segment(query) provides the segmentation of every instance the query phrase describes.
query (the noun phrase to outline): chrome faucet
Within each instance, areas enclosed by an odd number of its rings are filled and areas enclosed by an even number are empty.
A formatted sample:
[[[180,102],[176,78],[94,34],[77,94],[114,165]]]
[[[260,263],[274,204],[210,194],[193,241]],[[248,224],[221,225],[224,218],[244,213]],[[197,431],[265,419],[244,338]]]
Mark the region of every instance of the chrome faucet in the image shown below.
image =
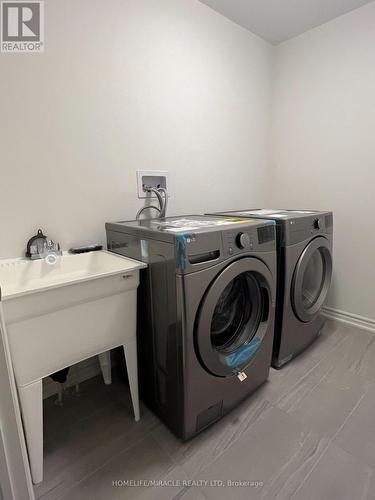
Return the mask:
[[[26,257],[29,257],[31,260],[44,259],[50,260],[48,259],[53,256],[56,257],[63,254],[59,243],[55,243],[47,238],[43,233],[41,229],[39,229],[37,234],[30,239],[27,244]],[[55,259],[51,259],[51,262]]]

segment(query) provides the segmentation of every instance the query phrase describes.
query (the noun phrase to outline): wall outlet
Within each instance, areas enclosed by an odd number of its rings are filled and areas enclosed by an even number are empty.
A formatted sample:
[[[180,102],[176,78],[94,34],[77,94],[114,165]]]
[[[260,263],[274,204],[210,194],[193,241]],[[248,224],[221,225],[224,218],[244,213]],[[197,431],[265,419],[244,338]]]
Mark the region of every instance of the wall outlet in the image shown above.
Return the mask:
[[[157,188],[161,187],[167,189],[168,189],[168,171],[148,170],[138,170],[137,173],[137,180],[138,198],[157,198],[152,194],[145,192],[145,186]]]

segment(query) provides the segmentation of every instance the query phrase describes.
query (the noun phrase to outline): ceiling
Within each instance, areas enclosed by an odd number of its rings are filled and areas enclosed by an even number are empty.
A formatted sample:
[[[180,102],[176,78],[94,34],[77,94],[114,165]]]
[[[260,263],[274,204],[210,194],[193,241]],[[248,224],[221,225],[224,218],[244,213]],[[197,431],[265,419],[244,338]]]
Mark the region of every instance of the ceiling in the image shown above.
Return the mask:
[[[277,44],[300,34],[310,29],[366,4],[373,0],[200,0],[221,14],[273,44]]]

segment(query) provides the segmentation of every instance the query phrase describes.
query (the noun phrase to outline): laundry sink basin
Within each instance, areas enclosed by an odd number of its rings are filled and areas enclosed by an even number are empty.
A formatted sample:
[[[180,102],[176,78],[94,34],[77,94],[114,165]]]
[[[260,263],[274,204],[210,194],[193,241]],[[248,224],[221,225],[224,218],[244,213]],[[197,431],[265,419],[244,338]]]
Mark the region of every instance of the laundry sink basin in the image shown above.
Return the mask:
[[[53,266],[44,260],[12,259],[0,261],[1,314],[4,318],[4,330],[20,401],[33,481],[39,483],[43,476],[42,379],[61,369],[98,354],[102,364],[107,366],[107,374],[110,379],[110,350],[120,346],[124,348],[135,419],[139,420],[136,331],[137,289],[139,282],[139,270],[147,266],[143,263],[104,251],[76,255],[64,253]]]
[[[98,251],[80,254],[73,254],[65,253],[57,260],[56,264],[50,265],[43,259],[34,261],[22,258],[18,259],[9,259],[0,261],[0,280],[1,292],[3,301],[13,298],[45,290],[64,286],[71,284],[100,278],[130,271],[144,266],[137,261],[133,261],[106,251]]]
[[[17,384],[24,385],[49,375],[62,368],[122,344],[126,335],[127,325],[135,325],[137,288],[139,283],[139,269],[147,266],[143,263],[103,251],[75,255],[64,253],[53,266],[43,260],[13,259],[0,261],[0,276],[1,298]],[[132,335],[136,329],[131,328]]]

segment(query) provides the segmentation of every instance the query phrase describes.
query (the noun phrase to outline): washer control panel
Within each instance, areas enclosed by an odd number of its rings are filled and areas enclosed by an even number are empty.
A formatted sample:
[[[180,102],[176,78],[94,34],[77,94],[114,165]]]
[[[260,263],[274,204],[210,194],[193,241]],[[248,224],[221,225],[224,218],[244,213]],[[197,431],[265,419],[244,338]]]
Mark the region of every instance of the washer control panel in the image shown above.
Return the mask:
[[[223,240],[225,253],[229,256],[253,249],[254,243],[255,233],[248,231],[244,231],[240,232],[231,232],[225,233]]]

